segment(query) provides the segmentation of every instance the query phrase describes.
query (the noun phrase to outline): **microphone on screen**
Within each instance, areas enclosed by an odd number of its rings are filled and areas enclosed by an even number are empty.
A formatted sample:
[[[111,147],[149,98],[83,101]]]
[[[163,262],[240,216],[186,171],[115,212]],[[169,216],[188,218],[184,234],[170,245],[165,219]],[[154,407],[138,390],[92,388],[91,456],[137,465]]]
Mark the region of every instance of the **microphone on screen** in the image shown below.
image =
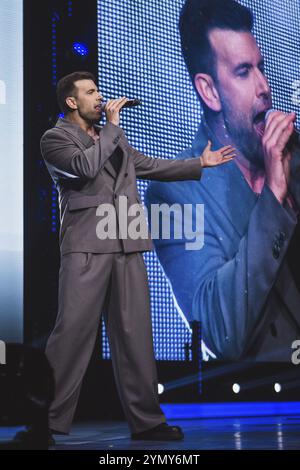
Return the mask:
[[[300,130],[295,127],[294,126],[294,130],[289,140],[289,143],[293,145],[300,146]],[[265,122],[266,122],[269,115],[273,112],[278,111],[275,109],[269,109],[266,113],[265,118]]]
[[[121,109],[124,108],[128,108],[137,106],[142,104],[140,99],[132,99],[130,100],[129,100],[123,105]],[[105,105],[106,107],[107,102],[104,102],[101,104],[103,112],[105,109]]]

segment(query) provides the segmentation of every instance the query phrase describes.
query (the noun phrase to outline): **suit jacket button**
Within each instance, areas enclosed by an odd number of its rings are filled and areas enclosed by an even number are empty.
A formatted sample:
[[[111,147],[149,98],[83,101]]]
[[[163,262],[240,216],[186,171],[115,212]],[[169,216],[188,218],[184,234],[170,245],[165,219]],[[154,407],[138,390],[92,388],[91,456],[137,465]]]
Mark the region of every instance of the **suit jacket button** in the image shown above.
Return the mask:
[[[280,247],[278,243],[275,243],[273,246],[273,257],[276,259],[278,259],[280,254]]]
[[[280,242],[284,242],[286,239],[286,233],[284,232],[280,232],[279,237]]]
[[[128,175],[128,173],[125,173],[124,176],[127,177]]]

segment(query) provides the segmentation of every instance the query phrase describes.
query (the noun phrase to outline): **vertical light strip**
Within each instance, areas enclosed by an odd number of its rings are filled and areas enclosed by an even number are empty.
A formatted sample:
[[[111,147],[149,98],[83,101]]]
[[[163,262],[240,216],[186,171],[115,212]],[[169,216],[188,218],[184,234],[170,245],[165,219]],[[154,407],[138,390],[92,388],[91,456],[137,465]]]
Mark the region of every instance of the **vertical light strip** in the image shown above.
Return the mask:
[[[23,342],[23,188],[23,4],[22,0],[1,0],[0,5],[0,150],[0,285],[0,340],[8,342]]]

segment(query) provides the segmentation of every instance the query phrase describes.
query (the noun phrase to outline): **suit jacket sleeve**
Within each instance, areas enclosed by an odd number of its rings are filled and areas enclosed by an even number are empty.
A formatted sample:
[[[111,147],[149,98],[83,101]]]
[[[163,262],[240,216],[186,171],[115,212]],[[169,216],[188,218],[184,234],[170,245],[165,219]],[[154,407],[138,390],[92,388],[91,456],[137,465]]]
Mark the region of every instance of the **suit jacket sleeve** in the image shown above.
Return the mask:
[[[178,305],[189,319],[201,321],[202,337],[208,347],[219,357],[227,359],[236,359],[242,356],[252,338],[253,329],[261,319],[261,313],[270,291],[274,285],[297,221],[295,214],[288,207],[284,208],[277,200],[268,186],[265,186],[250,216],[247,229],[240,241],[235,255],[229,258],[224,254],[223,244],[230,244],[230,240],[220,239],[220,231],[217,218],[209,209],[209,200],[205,207],[206,212],[204,248],[196,251],[185,250],[185,240],[154,240],[159,260],[172,286]],[[164,202],[170,204],[183,201],[190,202],[187,191],[180,188],[172,192],[172,188],[157,184],[158,189],[151,187],[147,194],[147,204]],[[274,241],[280,233],[285,234],[280,251],[274,252]]]
[[[54,128],[46,132],[41,139],[41,151],[48,167],[50,166],[51,173],[60,177],[69,178],[79,177],[92,180],[103,167],[116,148],[123,133],[122,129],[108,122],[101,130],[101,138],[97,142],[92,144],[89,148],[82,150],[73,139],[71,135],[60,128]]]
[[[128,142],[124,140],[124,143],[130,155],[129,158],[133,158],[137,177],[144,179],[163,181],[199,180],[201,177],[201,170],[202,172],[200,158],[189,158],[181,160],[158,158],[154,158],[147,156],[130,146]]]
[[[299,210],[300,210],[300,148],[298,147],[293,150],[291,165],[290,180],[289,188],[294,198],[296,204]]]

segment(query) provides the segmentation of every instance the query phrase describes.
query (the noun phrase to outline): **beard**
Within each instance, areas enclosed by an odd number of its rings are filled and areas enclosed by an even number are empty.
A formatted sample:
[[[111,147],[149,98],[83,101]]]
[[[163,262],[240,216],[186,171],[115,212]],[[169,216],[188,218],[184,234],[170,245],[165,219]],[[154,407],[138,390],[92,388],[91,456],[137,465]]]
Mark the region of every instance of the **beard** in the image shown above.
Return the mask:
[[[93,111],[91,110],[87,111],[83,110],[78,107],[78,113],[80,117],[84,120],[94,124],[95,123],[96,123],[101,119],[102,115],[102,112],[101,114],[96,112],[94,109]]]
[[[262,138],[258,135],[253,126],[253,116],[248,116],[241,112],[237,112],[227,100],[221,99],[224,122],[227,131],[237,148],[249,162],[259,168],[264,168],[264,156],[262,142]]]

